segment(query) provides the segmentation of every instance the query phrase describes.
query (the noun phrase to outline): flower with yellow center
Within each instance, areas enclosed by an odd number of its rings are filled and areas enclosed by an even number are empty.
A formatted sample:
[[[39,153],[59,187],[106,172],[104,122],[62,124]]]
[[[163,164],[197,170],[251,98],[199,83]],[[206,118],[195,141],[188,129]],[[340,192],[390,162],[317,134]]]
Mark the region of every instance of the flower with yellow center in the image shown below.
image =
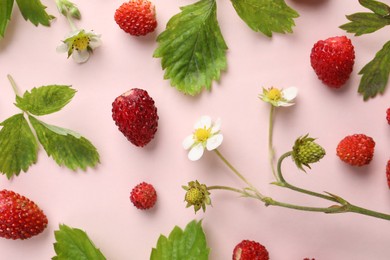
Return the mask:
[[[209,116],[202,116],[198,122],[194,126],[195,131],[190,135],[185,138],[182,144],[184,149],[189,150],[188,157],[191,161],[195,161],[201,158],[204,152],[204,149],[207,149],[209,151],[213,150],[220,146],[223,140],[223,136],[220,132],[221,121],[218,119],[214,124]]]
[[[57,49],[58,52],[68,52],[68,58],[71,56],[78,63],[82,63],[86,62],[89,58],[94,49],[101,45],[100,35],[98,35],[92,32],[87,32],[84,30],[77,30],[70,34]]]
[[[263,88],[263,93],[259,95],[259,98],[264,101],[276,107],[283,106],[290,106],[295,104],[292,101],[296,98],[298,92],[297,88],[293,87],[290,87],[286,89],[280,89],[272,87],[268,89]]]

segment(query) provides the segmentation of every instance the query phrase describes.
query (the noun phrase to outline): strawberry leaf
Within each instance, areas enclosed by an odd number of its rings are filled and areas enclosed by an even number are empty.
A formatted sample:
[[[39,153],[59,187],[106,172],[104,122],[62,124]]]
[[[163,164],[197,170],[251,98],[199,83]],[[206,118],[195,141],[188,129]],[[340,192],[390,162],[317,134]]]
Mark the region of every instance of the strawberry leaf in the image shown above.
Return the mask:
[[[49,156],[51,155],[58,165],[63,166],[63,165],[74,171],[80,168],[84,170],[88,167],[95,167],[99,162],[99,155],[96,149],[89,140],[72,131],[67,129],[49,125],[29,115],[29,119],[36,132],[39,141],[42,145]]]
[[[41,0],[16,0],[16,1],[21,12],[23,16],[26,21],[29,20],[36,26],[39,24],[46,26],[50,26],[50,20],[54,18],[54,17],[50,15],[45,11],[46,7],[39,1]]]
[[[284,0],[231,0],[234,7],[237,13],[246,24],[253,30],[257,32],[261,32],[267,36],[271,38],[273,32],[282,33],[292,33],[292,28],[295,24],[293,19],[299,17],[298,13],[287,5]]]
[[[364,100],[375,97],[378,93],[383,93],[386,87],[388,81],[390,70],[390,41],[388,41],[383,47],[376,55],[372,61],[365,65],[359,73],[361,75],[363,75],[360,82],[358,90],[359,93],[363,94]]]
[[[201,225],[201,221],[198,222],[194,220],[189,223],[186,227],[184,231],[177,226],[172,230],[168,237],[161,235],[158,240],[156,248],[153,248],[151,253],[150,260],[177,260],[188,259],[207,260],[209,253],[210,249],[208,248],[205,235]]]
[[[105,260],[106,258],[90,239],[86,233],[82,230],[75,228],[73,228],[63,224],[59,225],[59,230],[54,231],[56,242],[54,245],[54,249],[57,255],[52,258],[54,260],[85,259],[101,260]]]
[[[162,58],[161,64],[165,72],[164,79],[170,79],[171,85],[175,87],[180,91],[186,94],[193,95],[199,94],[204,87],[209,91],[213,80],[219,80],[221,70],[226,69],[226,53],[227,47],[222,35],[220,29],[216,16],[216,4],[215,0],[201,0],[196,3],[181,8],[181,12],[172,17],[167,24],[166,30],[158,36],[157,41],[159,45],[152,56],[158,58]]]
[[[390,14],[390,7],[386,4],[378,1],[372,0],[359,0],[359,3],[363,6],[377,14],[381,16],[389,16]]]
[[[5,31],[9,22],[11,18],[12,9],[13,9],[14,0],[2,0],[4,1],[0,1],[0,37],[4,37]]]
[[[390,19],[382,16],[375,13],[354,13],[356,14],[348,15],[346,16],[348,20],[352,21],[350,22],[340,26],[340,28],[350,33],[353,33],[357,36],[374,32],[384,27],[385,26],[390,24]]]
[[[0,132],[0,171],[5,174],[9,179],[15,175],[18,176],[22,169],[25,173],[31,165],[37,162],[38,143],[26,120],[22,114],[17,114],[2,122],[0,125],[3,126]]]
[[[36,88],[34,88],[30,91],[32,92],[26,91],[23,96],[24,97],[16,96],[16,106],[25,111],[38,116],[43,115],[49,114],[60,110],[71,101],[76,92],[76,91],[69,86],[59,85],[50,85],[48,86],[43,86]]]

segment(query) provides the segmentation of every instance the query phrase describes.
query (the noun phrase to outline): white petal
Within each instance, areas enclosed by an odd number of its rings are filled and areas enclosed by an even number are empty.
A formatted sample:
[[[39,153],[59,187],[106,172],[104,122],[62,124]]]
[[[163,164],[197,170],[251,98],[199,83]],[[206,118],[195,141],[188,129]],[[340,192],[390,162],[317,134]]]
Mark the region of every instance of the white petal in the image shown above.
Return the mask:
[[[90,55],[88,51],[86,50],[82,50],[84,51],[74,51],[72,55],[72,58],[78,63],[82,63],[86,62],[89,58]]]
[[[188,149],[193,145],[195,140],[194,141],[193,135],[191,135],[187,136],[183,141],[182,144],[183,148],[187,150]]]
[[[279,106],[283,107],[286,107],[294,105],[295,104],[291,102],[287,102],[279,101],[277,105],[277,106],[281,107]]]
[[[64,53],[68,52],[68,45],[65,43],[63,43],[57,47],[56,50],[56,51],[60,53]]]
[[[89,45],[92,49],[94,49],[100,46],[102,43],[101,39],[97,37],[92,37],[94,38],[91,38]]]
[[[296,98],[296,97],[298,93],[298,89],[295,87],[290,87],[286,89],[285,88],[282,92],[284,100],[291,101]]]
[[[214,150],[215,149],[220,146],[223,140],[223,136],[222,134],[218,134],[211,137],[207,140],[206,147],[208,151]]]
[[[188,153],[188,157],[191,161],[195,161],[200,159],[202,156],[204,152],[204,148],[203,148],[202,144],[199,144],[191,148],[190,152]]]
[[[199,120],[194,126],[195,129],[202,128],[210,129],[209,128],[211,127],[212,121],[210,117],[208,116],[202,116]]]
[[[219,117],[215,122],[211,130],[211,134],[215,134],[216,133],[219,131],[220,131],[221,125],[221,120]]]

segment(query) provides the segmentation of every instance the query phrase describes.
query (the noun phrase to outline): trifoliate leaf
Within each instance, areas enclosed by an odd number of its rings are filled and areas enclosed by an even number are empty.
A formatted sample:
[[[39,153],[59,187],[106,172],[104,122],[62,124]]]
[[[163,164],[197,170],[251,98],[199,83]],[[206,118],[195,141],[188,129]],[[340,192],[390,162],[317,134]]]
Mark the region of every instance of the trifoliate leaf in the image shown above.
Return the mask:
[[[284,0],[231,0],[234,7],[237,13],[246,24],[253,30],[257,32],[261,32],[267,36],[271,37],[273,32],[280,33],[292,33],[292,28],[295,24],[293,19],[299,17],[299,14],[293,9],[286,4]]]
[[[17,114],[2,122],[0,125],[3,126],[0,132],[0,171],[10,178],[15,175],[18,176],[22,169],[25,173],[31,165],[37,162],[38,143],[26,120],[22,114]]]
[[[215,0],[201,0],[196,3],[181,8],[181,12],[170,19],[167,25],[166,30],[159,35],[157,39],[159,46],[155,51],[153,57],[162,58],[162,67],[165,71],[164,79],[171,79],[170,83],[180,91],[186,94],[195,95],[200,93],[203,88],[210,90],[211,86],[213,80],[219,80],[221,70],[226,69],[226,54],[227,46],[222,36],[216,16],[216,4]]]
[[[150,260],[181,260],[185,259],[202,260],[207,260],[209,253],[210,249],[208,248],[205,235],[201,225],[201,221],[198,222],[194,220],[189,223],[186,227],[184,231],[176,225],[168,237],[161,235],[158,240],[156,248],[153,248],[151,253]]]
[[[0,37],[4,37],[5,31],[7,27],[8,23],[11,18],[12,8],[13,8],[14,0],[2,0],[4,1],[0,1]]]
[[[29,20],[36,26],[39,24],[46,26],[50,26],[50,20],[54,18],[54,17],[50,15],[45,11],[46,7],[39,1],[41,0],[16,0],[16,1],[21,12],[25,20]]]
[[[49,85],[47,86],[43,86],[36,88],[34,88],[30,91],[32,92],[26,91],[23,96],[24,97],[16,96],[16,106],[25,111],[35,115],[44,115],[59,111],[60,110],[71,101],[76,92],[76,91],[69,86],[59,85]]]
[[[67,167],[72,170],[76,170],[80,168],[84,170],[88,167],[94,167],[99,161],[99,155],[96,149],[89,140],[69,130],[55,126],[48,126],[48,124],[44,123],[32,116],[29,116],[29,119],[36,132],[39,141],[42,145],[49,156],[52,156],[58,165]]]
[[[348,20],[352,21],[350,22],[340,26],[340,28],[350,33],[354,33],[357,36],[374,32],[384,27],[385,26],[390,24],[390,19],[379,15],[374,13],[354,13],[356,14],[348,15],[346,16]]]
[[[390,7],[386,4],[378,1],[372,0],[359,0],[359,3],[363,6],[369,9],[375,13],[381,16],[386,16],[390,15]]]
[[[54,244],[54,249],[57,255],[52,258],[54,260],[105,260],[106,258],[90,239],[86,233],[82,229],[73,228],[63,224],[61,224],[58,230],[54,232],[56,241]]]
[[[363,75],[360,82],[358,90],[359,93],[363,94],[364,100],[375,97],[378,93],[383,93],[387,85],[388,80],[390,71],[390,41],[388,41],[383,47],[380,51],[378,51],[374,59],[364,66],[358,74]]]

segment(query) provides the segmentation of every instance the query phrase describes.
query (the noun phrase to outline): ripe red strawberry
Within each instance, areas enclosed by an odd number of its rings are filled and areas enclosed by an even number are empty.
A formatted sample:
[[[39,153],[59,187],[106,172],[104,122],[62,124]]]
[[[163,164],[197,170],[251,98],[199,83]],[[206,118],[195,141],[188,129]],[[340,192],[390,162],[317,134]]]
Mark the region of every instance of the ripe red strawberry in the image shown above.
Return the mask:
[[[390,190],[390,161],[389,159],[386,165],[386,173],[387,183]]]
[[[232,259],[235,260],[269,260],[269,254],[267,250],[264,246],[257,242],[248,240],[243,240],[243,241],[236,245],[233,251],[233,255]]]
[[[353,166],[362,166],[370,163],[373,157],[375,144],[374,140],[370,137],[363,134],[354,134],[346,137],[340,141],[337,147],[337,154],[341,160]]]
[[[386,111],[386,119],[389,125],[390,125],[390,109],[389,107]]]
[[[142,147],[149,143],[153,139],[158,127],[158,120],[157,109],[154,100],[148,95],[147,91],[137,88],[133,88],[115,99],[112,105],[112,117],[119,129],[126,137],[130,142],[137,146]]]
[[[115,12],[114,19],[121,29],[130,34],[136,36],[142,36],[154,31],[157,26],[156,16],[155,11],[155,7],[150,1],[146,0],[131,0],[122,4]]]
[[[130,197],[131,202],[135,205],[134,206],[138,208],[143,210],[152,208],[155,204],[157,199],[157,195],[156,191],[152,185],[144,182],[142,182],[134,187],[131,192]]]
[[[347,82],[353,69],[355,56],[354,47],[351,42],[351,40],[344,36],[338,36],[336,37],[332,37],[325,40],[321,40],[315,43],[311,51],[310,60],[311,58],[311,65],[318,77],[323,83],[332,88],[339,88]]]
[[[6,190],[0,190],[0,237],[8,239],[26,239],[39,234],[47,227],[48,221],[46,216],[43,212],[34,202],[23,196],[12,191]]]

